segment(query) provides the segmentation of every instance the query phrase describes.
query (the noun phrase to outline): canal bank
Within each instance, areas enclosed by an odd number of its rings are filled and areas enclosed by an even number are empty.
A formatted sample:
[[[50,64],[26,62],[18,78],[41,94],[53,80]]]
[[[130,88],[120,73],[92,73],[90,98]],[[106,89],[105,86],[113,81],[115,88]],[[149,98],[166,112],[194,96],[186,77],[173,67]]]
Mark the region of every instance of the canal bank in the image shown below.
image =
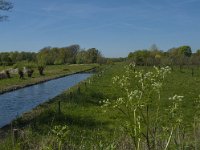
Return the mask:
[[[0,109],[0,127],[6,126],[8,124],[13,120],[22,116],[22,114],[31,111],[31,110],[39,105],[41,105],[46,102],[47,102],[63,92],[64,91],[74,86],[90,77],[93,74],[89,73],[77,73],[75,74],[56,79],[52,80],[39,84],[38,84],[28,87],[14,91],[0,95],[0,104],[1,102]]]
[[[5,93],[9,92],[23,88],[31,86],[42,83],[52,80],[53,80],[67,76],[80,73],[91,72],[95,71],[98,66],[97,65],[93,65],[93,67],[91,64],[91,66],[79,69],[77,71],[73,71],[73,70],[69,72],[62,74],[64,73],[60,74],[59,73],[58,71],[58,75],[50,76],[46,75],[48,76],[42,76],[44,77],[37,79],[39,80],[33,79],[35,80],[30,82],[32,83],[27,83],[23,84],[13,85],[7,88],[0,89],[0,95],[4,94]],[[22,79],[21,79],[22,81],[24,80]],[[11,79],[6,79],[9,80]]]

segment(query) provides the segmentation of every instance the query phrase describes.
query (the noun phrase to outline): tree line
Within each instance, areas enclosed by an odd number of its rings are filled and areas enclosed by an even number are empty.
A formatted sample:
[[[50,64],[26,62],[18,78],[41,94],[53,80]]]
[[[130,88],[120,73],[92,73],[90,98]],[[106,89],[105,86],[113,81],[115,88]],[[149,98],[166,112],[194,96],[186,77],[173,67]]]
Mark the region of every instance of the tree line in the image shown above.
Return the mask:
[[[101,53],[98,49],[94,48],[91,48],[87,50],[81,49],[79,45],[73,45],[69,46],[60,48],[56,47],[46,47],[42,49],[37,53],[33,52],[16,52],[18,51],[12,52],[4,52],[0,53],[0,65],[12,65],[22,61],[34,62],[39,64],[48,65],[54,65],[69,64],[73,64],[78,63],[76,64],[100,63],[103,61],[103,57]]]
[[[133,62],[137,65],[149,66],[154,65],[181,65],[179,66],[186,65],[200,65],[200,50],[195,51],[197,52],[192,53],[192,51],[191,47],[186,45],[178,47],[172,48],[166,51],[159,50],[156,45],[153,45],[150,49],[138,50],[129,53],[128,57],[128,61]]]

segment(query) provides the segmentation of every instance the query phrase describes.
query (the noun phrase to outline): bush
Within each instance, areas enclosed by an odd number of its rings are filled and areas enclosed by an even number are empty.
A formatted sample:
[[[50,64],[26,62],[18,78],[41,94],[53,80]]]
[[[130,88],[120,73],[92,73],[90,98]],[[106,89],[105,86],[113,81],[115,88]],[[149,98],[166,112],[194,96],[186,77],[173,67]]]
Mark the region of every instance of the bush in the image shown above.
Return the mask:
[[[10,73],[8,70],[5,71],[7,78],[11,78]]]
[[[33,69],[28,69],[27,72],[28,77],[30,77],[31,78],[34,71]]]
[[[40,75],[44,75],[44,68],[46,67],[42,66],[38,66],[38,70]]]
[[[24,78],[24,73],[20,67],[18,70],[19,78],[22,79]]]

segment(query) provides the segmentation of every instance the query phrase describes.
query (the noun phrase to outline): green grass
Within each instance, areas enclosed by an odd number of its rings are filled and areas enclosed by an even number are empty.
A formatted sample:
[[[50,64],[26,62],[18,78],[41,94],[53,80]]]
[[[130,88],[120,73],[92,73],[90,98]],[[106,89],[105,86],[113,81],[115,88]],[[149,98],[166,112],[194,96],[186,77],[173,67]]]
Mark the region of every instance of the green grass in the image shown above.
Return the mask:
[[[15,74],[11,74],[11,78],[9,79],[4,79],[0,80],[0,92],[3,91],[7,91],[5,90],[11,89],[17,86],[18,86],[22,87],[27,85],[28,84],[32,84],[36,83],[53,78],[65,75],[70,74],[81,71],[87,70],[93,68],[97,66],[97,64],[91,64],[86,65],[57,65],[47,66],[44,71],[45,75],[44,76],[40,76],[38,71],[37,68],[34,68],[34,72],[32,78],[28,78],[26,74],[24,79],[19,79],[19,78],[18,74],[14,75]],[[4,67],[0,66],[0,71],[2,68],[2,71]],[[8,67],[7,67],[5,68],[10,68]]]
[[[40,149],[46,145],[52,145],[56,147],[54,138],[51,133],[52,128],[56,125],[69,125],[70,133],[65,144],[72,149],[101,149],[101,147],[105,148],[112,143],[117,143],[120,148],[124,149],[123,144],[128,145],[129,141],[122,141],[126,136],[120,131],[119,126],[124,124],[124,119],[120,114],[112,110],[105,113],[98,102],[107,99],[115,99],[121,95],[120,91],[116,91],[113,87],[111,78],[117,75],[122,75],[124,72],[124,64],[111,65],[113,66],[102,66],[103,73],[99,76],[95,75],[90,79],[86,81],[86,86],[83,82],[58,96],[49,102],[39,106],[30,112],[17,119],[13,124],[15,128],[21,129],[25,135],[25,140],[22,138],[18,141],[21,145],[21,147],[26,146],[26,149]],[[193,115],[193,101],[199,94],[200,84],[200,69],[195,68],[193,77],[191,73],[191,68],[185,67],[181,72],[177,66],[168,76],[165,82],[161,95],[163,107],[168,105],[168,98],[175,94],[180,95],[184,95],[183,112],[187,121],[186,123],[190,122]],[[2,142],[1,147],[8,149],[12,149],[12,144],[9,134]],[[47,68],[46,75],[52,75],[49,70],[55,70],[57,66],[51,66],[52,68]],[[61,101],[61,114],[58,113],[58,101]],[[136,69],[142,69],[147,70],[152,68],[149,67],[140,67]],[[79,94],[77,90],[79,86],[81,90]],[[64,65],[60,68],[60,70],[64,70]],[[70,96],[70,92],[72,92],[72,97]]]

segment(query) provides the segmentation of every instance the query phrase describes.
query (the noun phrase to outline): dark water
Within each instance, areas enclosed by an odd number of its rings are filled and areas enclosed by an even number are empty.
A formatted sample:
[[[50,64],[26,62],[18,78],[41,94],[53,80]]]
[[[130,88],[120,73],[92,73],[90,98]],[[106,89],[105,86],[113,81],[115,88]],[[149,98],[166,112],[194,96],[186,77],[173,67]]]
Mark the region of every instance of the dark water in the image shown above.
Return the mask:
[[[21,115],[23,113],[28,111],[32,109],[40,104],[45,102],[52,98],[53,98],[61,93],[65,90],[75,85],[81,81],[84,80],[92,75],[93,74],[86,73],[82,73],[80,74],[76,74],[57,79],[46,82],[21,89],[7,93],[0,95],[0,127],[2,127],[9,123],[17,117]]]

